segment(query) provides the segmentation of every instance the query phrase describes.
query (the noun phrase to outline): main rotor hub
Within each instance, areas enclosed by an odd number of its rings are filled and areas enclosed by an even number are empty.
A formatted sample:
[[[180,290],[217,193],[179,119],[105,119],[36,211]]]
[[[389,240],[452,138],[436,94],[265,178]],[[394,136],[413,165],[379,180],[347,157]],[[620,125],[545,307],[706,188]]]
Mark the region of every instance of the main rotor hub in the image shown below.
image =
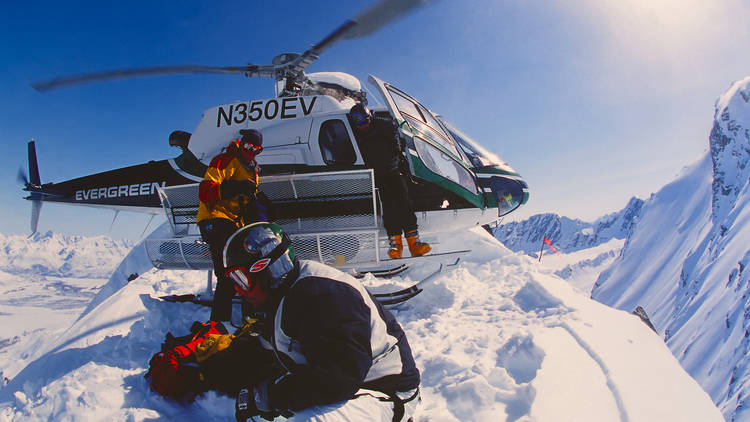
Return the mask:
[[[292,61],[296,59],[301,55],[297,53],[281,53],[273,58],[272,60],[272,64],[276,66],[278,66],[283,65]]]

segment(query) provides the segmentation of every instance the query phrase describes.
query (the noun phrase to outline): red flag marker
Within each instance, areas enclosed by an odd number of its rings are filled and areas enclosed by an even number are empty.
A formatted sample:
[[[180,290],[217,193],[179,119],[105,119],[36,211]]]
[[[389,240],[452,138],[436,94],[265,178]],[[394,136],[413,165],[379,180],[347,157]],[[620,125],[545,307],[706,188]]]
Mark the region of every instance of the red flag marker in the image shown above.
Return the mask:
[[[543,240],[553,252],[559,255],[561,255],[552,245],[550,240],[545,237]]]

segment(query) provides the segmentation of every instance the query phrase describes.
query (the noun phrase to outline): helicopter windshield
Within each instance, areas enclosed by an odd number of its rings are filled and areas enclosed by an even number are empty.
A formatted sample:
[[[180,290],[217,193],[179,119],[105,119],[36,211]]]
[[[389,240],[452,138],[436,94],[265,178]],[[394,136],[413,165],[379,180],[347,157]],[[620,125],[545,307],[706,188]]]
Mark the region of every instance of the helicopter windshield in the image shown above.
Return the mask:
[[[474,167],[477,168],[489,166],[495,166],[512,171],[506,163],[498,156],[482,147],[479,143],[446,120],[443,116],[438,116],[438,118],[449,131],[455,140],[460,144],[461,148],[465,151]]]

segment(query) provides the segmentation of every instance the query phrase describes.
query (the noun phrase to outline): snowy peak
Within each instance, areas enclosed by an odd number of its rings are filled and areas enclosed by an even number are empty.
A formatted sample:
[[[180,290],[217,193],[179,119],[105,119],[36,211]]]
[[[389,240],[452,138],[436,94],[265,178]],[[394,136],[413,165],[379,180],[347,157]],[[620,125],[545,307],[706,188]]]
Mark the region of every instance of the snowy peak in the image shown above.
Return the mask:
[[[713,222],[720,222],[732,209],[740,192],[747,183],[750,176],[750,167],[748,163],[750,159],[750,76],[733,84],[717,101],[713,127],[710,136],[710,149],[713,166],[714,177],[712,187],[712,202]]]
[[[30,238],[19,235],[0,235],[0,271],[13,274],[37,274],[47,276],[66,276],[94,278],[106,278],[133,246],[132,242],[126,241],[115,241],[106,236],[87,237],[75,236],[64,236],[50,231],[44,234],[36,233]]]
[[[665,186],[645,203],[637,225],[628,238],[620,256],[597,280],[592,297],[606,304],[629,311],[638,305],[642,305],[680,363],[703,387],[722,411],[726,420],[750,422],[750,273],[746,268],[750,263],[750,166],[750,76],[734,84],[717,100],[715,119],[709,141],[711,151],[671,183]]]
[[[535,254],[539,251],[542,240],[545,236],[558,248],[563,252],[568,253],[590,248],[606,243],[613,239],[625,239],[639,217],[644,203],[642,199],[633,197],[623,210],[603,216],[591,223],[576,219],[572,219],[554,214],[539,214],[521,222],[513,222],[501,225],[495,231],[493,235],[513,251],[522,251],[528,254]]]

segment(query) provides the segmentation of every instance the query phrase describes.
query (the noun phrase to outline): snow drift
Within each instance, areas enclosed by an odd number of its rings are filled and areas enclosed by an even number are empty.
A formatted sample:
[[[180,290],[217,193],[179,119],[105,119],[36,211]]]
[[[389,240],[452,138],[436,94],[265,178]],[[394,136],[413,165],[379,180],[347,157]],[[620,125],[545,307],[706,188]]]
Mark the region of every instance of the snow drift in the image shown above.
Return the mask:
[[[509,251],[482,229],[448,234],[435,240],[436,252],[444,245],[470,247],[475,250],[428,285],[424,292],[394,311],[406,331],[422,375],[423,404],[417,420],[444,421],[643,421],[647,420],[720,421],[721,414],[693,379],[681,368],[660,338],[636,317],[590,300],[558,277],[538,270],[536,261]],[[233,420],[233,399],[210,392],[191,403],[177,403],[150,393],[144,375],[149,357],[159,348],[165,332],[184,333],[193,320],[207,320],[209,311],[197,305],[166,303],[153,298],[162,295],[202,291],[205,283],[205,271],[168,271],[152,269],[123,284],[122,275],[128,271],[117,271],[86,312],[59,336],[40,339],[27,366],[16,367],[7,363],[30,352],[16,347],[4,356],[7,360],[1,365],[10,382],[0,390],[0,420],[58,420],[62,419],[139,420],[156,418],[190,420]],[[406,275],[385,281],[368,276],[364,282],[375,291],[405,285],[431,272],[434,264],[414,264]],[[132,251],[119,267],[144,268],[143,256]]]

